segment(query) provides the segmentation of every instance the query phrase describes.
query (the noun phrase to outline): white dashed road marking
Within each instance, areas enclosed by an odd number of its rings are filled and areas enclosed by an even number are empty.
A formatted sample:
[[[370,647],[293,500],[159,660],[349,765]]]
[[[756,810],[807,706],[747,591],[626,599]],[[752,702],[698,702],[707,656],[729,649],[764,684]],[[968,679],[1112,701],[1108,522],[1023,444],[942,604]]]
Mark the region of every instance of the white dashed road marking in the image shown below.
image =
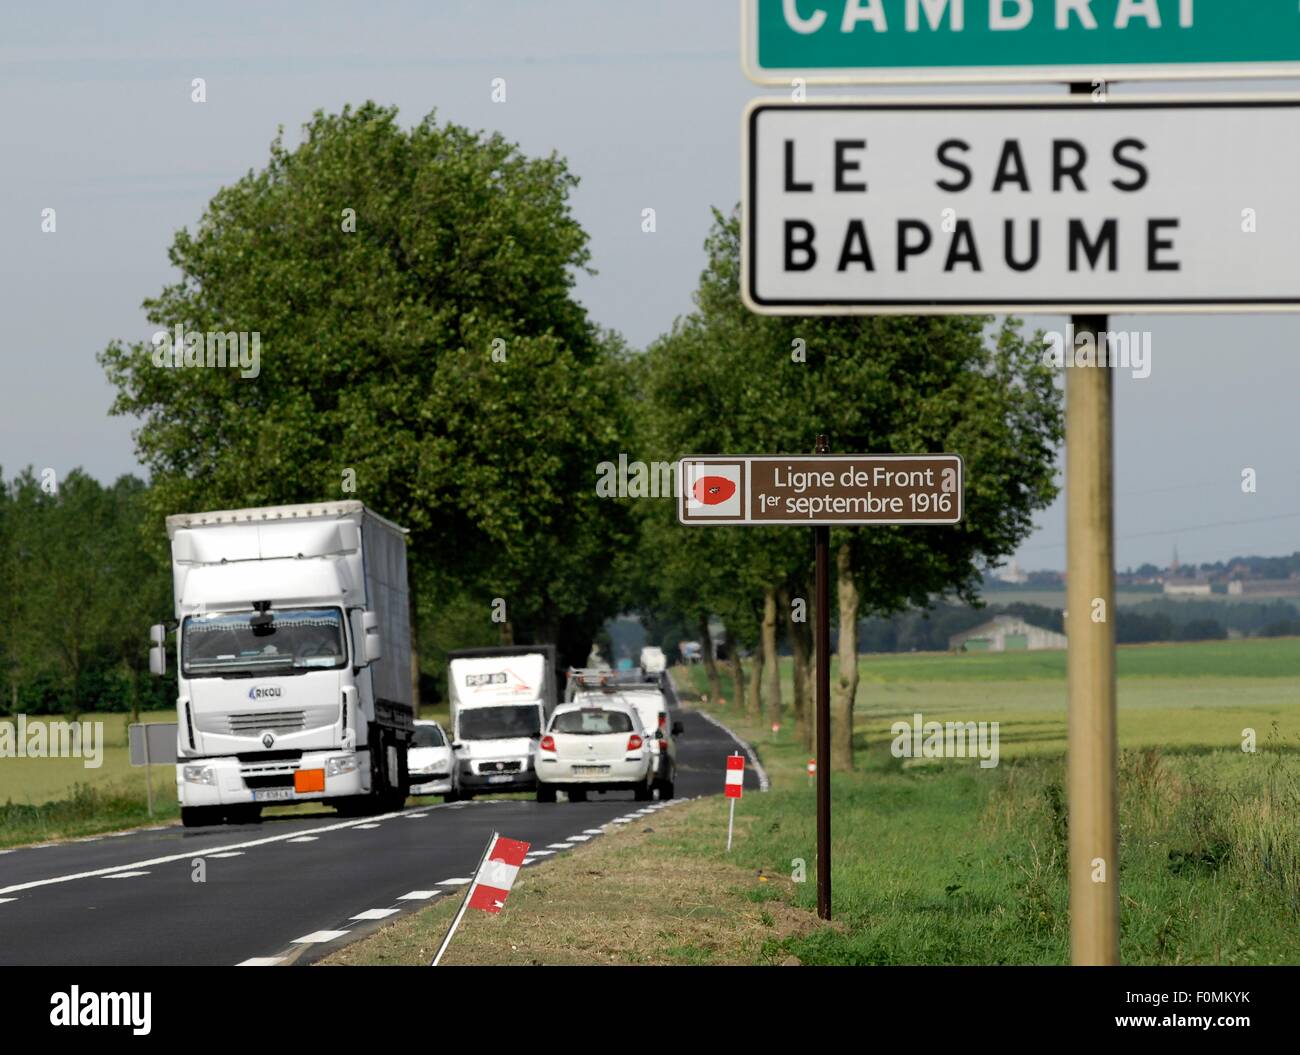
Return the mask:
[[[319,930],[294,940],[292,944],[308,944],[323,943],[335,940],[351,932],[343,930]]]
[[[279,964],[283,959],[283,957],[253,957],[239,963],[235,966],[247,967],[266,966],[273,966]]]
[[[305,843],[314,841],[318,841],[316,836],[305,835],[292,838],[286,841],[290,843]]]
[[[380,825],[375,823],[363,823],[355,826],[356,830],[372,829],[380,827]]]
[[[370,909],[349,918],[359,921],[382,919],[397,913],[398,909]]]
[[[570,844],[566,842],[556,843],[548,844],[548,848],[554,850],[562,850],[571,848]]]
[[[582,834],[578,835],[572,835],[568,837],[567,841],[571,843],[574,842],[584,842],[589,840],[591,836],[587,834]]]
[[[584,834],[590,835],[594,835],[603,834],[603,829],[584,829]]]
[[[0,898],[0,904],[15,901],[18,899],[12,898]]]
[[[442,890],[415,890],[401,896],[397,900],[401,901],[416,900],[427,900],[442,893]]]

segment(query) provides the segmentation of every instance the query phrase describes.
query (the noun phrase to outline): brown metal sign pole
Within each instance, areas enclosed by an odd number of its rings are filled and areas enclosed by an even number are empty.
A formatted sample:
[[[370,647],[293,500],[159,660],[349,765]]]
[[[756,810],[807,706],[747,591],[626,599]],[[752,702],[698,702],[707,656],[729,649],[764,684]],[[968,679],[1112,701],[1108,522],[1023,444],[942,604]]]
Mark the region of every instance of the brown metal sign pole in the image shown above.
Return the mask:
[[[829,693],[830,677],[829,634],[829,526],[813,527],[815,552],[815,651],[816,659],[815,712],[817,803],[817,858],[818,914],[821,919],[831,919],[830,727]],[[815,453],[828,454],[829,447],[825,436],[818,436]]]

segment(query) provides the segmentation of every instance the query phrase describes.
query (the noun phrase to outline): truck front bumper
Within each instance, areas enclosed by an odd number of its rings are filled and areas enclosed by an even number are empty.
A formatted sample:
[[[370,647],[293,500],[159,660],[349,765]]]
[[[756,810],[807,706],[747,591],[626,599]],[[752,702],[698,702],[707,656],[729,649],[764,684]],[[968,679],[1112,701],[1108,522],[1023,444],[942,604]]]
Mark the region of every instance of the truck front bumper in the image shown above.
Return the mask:
[[[241,762],[238,758],[227,756],[179,761],[175,767],[180,806],[188,807],[248,804],[271,805],[349,797],[368,793],[370,781],[369,751],[349,752],[334,750],[305,753],[298,759]],[[294,779],[297,773],[304,774],[297,784],[324,788],[320,790],[297,790]],[[350,770],[331,774],[330,762],[336,763],[336,767]],[[319,771],[323,778],[306,779],[311,771]]]

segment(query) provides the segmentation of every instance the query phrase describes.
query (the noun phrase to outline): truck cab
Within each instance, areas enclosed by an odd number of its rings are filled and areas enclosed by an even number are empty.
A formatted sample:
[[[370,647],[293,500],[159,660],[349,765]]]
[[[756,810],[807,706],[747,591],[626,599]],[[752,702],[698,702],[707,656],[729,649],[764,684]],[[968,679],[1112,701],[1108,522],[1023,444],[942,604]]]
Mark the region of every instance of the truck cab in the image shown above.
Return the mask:
[[[292,506],[168,517],[174,574],[178,676],[177,790],[185,825],[255,820],[265,805],[317,800],[350,814],[401,806],[407,794],[406,750],[414,731],[404,532],[353,501],[317,506]],[[162,627],[155,627],[151,665],[159,674],[165,665]]]

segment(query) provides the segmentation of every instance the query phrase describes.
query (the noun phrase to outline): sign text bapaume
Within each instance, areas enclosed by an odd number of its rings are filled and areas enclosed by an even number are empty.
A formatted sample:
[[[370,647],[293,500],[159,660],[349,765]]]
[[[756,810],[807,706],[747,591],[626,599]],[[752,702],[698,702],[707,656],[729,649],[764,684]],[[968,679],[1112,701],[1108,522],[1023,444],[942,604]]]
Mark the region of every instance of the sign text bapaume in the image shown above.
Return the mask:
[[[678,520],[685,525],[818,525],[957,524],[963,516],[963,467],[959,455],[690,456],[678,461]]]
[[[1300,70],[1300,5],[1292,0],[742,0],[746,73],[761,84],[789,84],[797,78],[810,83],[878,83],[1055,80],[1081,81],[1297,75]]]
[[[1300,311],[1300,99],[1112,98],[1099,104],[1084,97],[1003,101],[754,102],[745,115],[746,165],[742,258],[744,300],[752,310],[772,314],[1213,311]]]

